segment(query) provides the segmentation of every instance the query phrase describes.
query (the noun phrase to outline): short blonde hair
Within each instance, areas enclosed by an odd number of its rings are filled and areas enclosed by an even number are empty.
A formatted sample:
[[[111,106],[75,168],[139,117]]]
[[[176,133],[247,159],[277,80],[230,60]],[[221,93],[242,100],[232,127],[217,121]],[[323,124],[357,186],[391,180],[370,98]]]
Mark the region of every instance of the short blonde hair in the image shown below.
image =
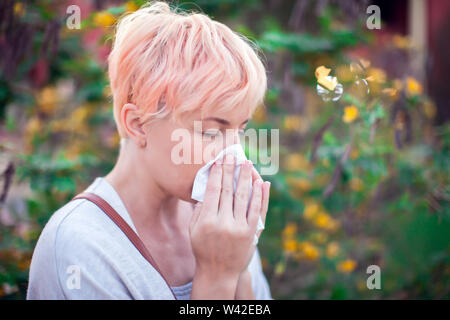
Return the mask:
[[[212,20],[204,14],[183,12],[177,9],[171,10],[166,2],[150,2],[136,11],[121,18],[118,23],[113,47],[108,59],[108,71],[113,99],[114,117],[121,137],[126,137],[119,118],[121,108],[127,103],[134,103],[142,113],[142,122],[172,114],[177,119],[187,112],[191,112],[201,108],[203,114],[209,107],[218,110],[230,110],[234,108],[247,108],[249,117],[257,106],[263,104],[267,85],[266,70],[259,56],[260,52],[252,42],[223,24]]]

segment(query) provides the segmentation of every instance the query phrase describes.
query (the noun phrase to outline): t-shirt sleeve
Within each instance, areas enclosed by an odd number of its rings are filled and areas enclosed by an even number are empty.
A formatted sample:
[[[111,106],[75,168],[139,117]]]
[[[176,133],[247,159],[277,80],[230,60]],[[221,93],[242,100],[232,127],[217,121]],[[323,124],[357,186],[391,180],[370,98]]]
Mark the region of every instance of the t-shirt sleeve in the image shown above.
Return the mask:
[[[252,278],[252,286],[255,296],[256,300],[273,300],[270,290],[269,284],[263,272],[262,267],[261,261],[258,248],[256,248],[254,255],[250,263],[249,268]]]
[[[107,239],[97,239],[99,238],[91,235],[99,234],[95,232],[83,231],[71,232],[62,226],[56,236],[55,247],[54,249],[57,278],[58,283],[63,295],[66,299],[96,299],[101,300],[118,299],[125,300],[133,298],[128,289],[128,286],[133,284],[126,284],[124,279],[121,279],[115,269],[118,267],[115,263],[118,259],[123,259],[119,253],[112,255],[110,250],[106,250],[108,245]]]

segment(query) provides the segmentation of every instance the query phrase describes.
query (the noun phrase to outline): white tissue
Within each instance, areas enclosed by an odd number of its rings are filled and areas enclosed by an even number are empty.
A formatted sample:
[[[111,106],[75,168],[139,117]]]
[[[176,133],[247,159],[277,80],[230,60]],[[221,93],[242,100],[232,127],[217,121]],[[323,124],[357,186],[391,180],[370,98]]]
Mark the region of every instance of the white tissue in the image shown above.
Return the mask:
[[[235,165],[236,163],[234,178],[234,189],[233,194],[236,190],[237,184],[239,176],[240,169],[240,165],[247,159],[241,145],[239,144],[234,144],[221,151],[214,159],[209,162],[198,171],[195,178],[192,191],[191,198],[200,202],[203,202],[205,192],[210,171],[211,166],[218,160],[222,158],[223,159],[226,154],[232,154],[235,158]],[[259,217],[258,221],[257,228],[253,243],[255,246],[258,242],[258,238],[257,235],[258,231],[264,229],[261,217]],[[250,199],[252,188],[250,184],[249,200]]]

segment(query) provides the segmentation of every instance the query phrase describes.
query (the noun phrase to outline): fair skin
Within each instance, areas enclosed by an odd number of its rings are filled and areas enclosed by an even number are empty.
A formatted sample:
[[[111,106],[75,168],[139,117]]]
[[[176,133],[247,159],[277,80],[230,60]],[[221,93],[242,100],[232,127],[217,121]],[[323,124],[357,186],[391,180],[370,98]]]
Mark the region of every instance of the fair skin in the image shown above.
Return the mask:
[[[214,154],[197,164],[175,164],[171,159],[171,150],[177,142],[171,140],[171,133],[176,129],[182,127],[191,130],[193,138],[196,134],[202,138],[202,144],[191,147],[204,149],[212,143],[219,143],[219,139],[207,138],[204,132],[227,132],[225,145],[217,146],[216,150],[220,150],[228,144],[239,143],[238,131],[245,128],[248,118],[246,110],[221,112],[212,111],[203,116],[198,112],[185,117],[182,124],[174,121],[170,116],[150,123],[140,123],[141,115],[135,105],[127,104],[121,110],[120,117],[123,128],[127,135],[127,141],[121,150],[115,167],[105,178],[119,194],[131,217],[140,237],[151,253],[170,286],[180,286],[192,281],[193,285],[190,299],[254,299],[249,272],[247,268],[256,248],[252,243],[258,217],[265,221],[268,204],[270,183],[263,182],[251,163],[243,163],[235,196],[233,196],[233,174],[235,165],[233,157],[226,157],[223,162],[212,166],[203,204],[194,207],[195,202],[190,197],[193,182],[198,169],[213,158]],[[202,132],[195,132],[192,128],[193,120],[202,120]],[[252,197],[248,195],[249,183],[253,185]],[[247,214],[248,200],[250,206]]]

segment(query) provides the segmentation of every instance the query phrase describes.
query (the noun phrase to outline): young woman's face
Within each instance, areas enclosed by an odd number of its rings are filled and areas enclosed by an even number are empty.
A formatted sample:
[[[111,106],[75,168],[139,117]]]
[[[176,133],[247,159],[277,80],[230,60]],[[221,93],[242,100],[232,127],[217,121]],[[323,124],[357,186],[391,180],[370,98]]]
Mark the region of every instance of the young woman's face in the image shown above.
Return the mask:
[[[227,112],[210,112],[202,117],[197,113],[183,119],[181,123],[177,123],[169,117],[165,119],[156,121],[150,124],[147,139],[147,146],[145,153],[143,166],[152,169],[144,172],[151,172],[152,178],[156,180],[160,187],[169,194],[186,201],[195,202],[191,197],[192,188],[196,173],[202,166],[213,159],[222,150],[230,145],[240,143],[240,136],[243,132],[249,119],[247,110],[234,110]]]

